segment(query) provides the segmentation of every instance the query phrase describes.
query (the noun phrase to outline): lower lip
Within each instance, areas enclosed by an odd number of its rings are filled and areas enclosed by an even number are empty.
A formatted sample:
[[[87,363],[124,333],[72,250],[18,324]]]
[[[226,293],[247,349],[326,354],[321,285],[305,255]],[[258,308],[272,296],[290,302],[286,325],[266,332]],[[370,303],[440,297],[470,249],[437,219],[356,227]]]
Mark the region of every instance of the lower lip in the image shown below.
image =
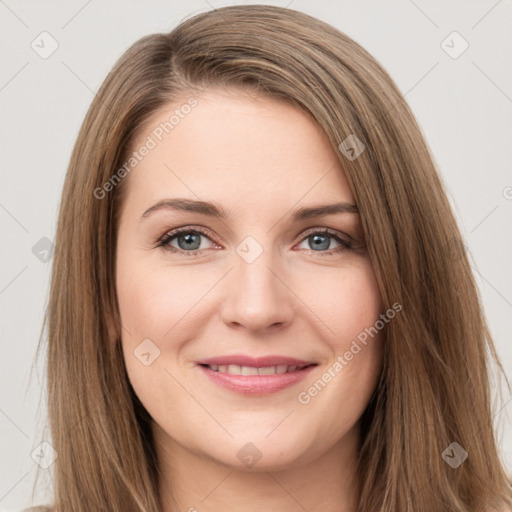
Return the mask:
[[[236,393],[247,395],[261,395],[273,393],[296,384],[301,381],[313,370],[315,366],[310,366],[304,369],[282,374],[264,375],[251,375],[247,376],[230,374],[212,370],[208,367],[199,365],[199,367],[205,374],[210,379],[215,383]]]

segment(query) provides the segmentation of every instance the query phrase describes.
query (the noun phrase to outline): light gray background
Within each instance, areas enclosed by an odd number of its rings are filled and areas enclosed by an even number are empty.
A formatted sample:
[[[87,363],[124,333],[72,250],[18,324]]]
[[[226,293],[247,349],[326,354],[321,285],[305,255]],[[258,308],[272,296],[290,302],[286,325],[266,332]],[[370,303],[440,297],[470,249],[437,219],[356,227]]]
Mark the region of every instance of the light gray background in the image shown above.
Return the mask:
[[[192,2],[91,0],[29,1],[0,0],[0,33],[2,52],[0,79],[2,188],[0,194],[0,220],[2,228],[2,262],[0,269],[1,331],[2,335],[0,421],[1,464],[0,475],[0,508],[5,511],[18,510],[30,504],[30,491],[37,466],[30,454],[43,438],[47,439],[44,408],[36,415],[42,392],[42,370],[32,366],[47,296],[50,262],[41,262],[31,250],[42,237],[54,239],[59,199],[66,169],[78,130],[95,92],[120,54],[139,38],[149,33],[167,32],[188,15],[239,2],[197,1]],[[512,324],[512,236],[512,176],[509,169],[512,158],[512,0],[445,0],[327,1],[286,0],[268,3],[303,11],[335,25],[369,50],[391,74],[416,114],[449,191],[473,264],[490,326],[507,373],[512,377],[512,346],[509,341]],[[510,393],[506,390],[495,411],[503,458],[512,471],[512,405]],[[49,32],[59,45],[53,54],[44,60],[30,46],[43,30]],[[440,44],[455,30],[470,44],[467,50],[456,59],[448,55]],[[461,45],[451,37],[444,43],[458,49]]]

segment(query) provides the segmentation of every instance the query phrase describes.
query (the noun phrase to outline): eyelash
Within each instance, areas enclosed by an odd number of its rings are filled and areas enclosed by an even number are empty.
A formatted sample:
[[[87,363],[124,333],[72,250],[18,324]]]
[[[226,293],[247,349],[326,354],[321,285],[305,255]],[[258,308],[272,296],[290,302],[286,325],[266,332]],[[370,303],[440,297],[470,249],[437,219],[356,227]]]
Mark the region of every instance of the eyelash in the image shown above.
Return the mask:
[[[179,228],[173,231],[166,233],[157,240],[157,246],[172,253],[183,254],[187,256],[195,256],[206,249],[201,249],[193,251],[185,251],[168,245],[170,241],[182,234],[191,233],[203,235],[211,241],[211,237],[209,233],[200,228],[184,227],[186,228]],[[342,252],[353,248],[352,243],[346,238],[340,235],[338,232],[328,228],[313,228],[306,231],[299,243],[301,243],[310,236],[316,234],[329,235],[337,241],[342,246],[326,251],[319,251],[309,250],[308,253],[313,253],[317,256],[329,256],[333,254]]]

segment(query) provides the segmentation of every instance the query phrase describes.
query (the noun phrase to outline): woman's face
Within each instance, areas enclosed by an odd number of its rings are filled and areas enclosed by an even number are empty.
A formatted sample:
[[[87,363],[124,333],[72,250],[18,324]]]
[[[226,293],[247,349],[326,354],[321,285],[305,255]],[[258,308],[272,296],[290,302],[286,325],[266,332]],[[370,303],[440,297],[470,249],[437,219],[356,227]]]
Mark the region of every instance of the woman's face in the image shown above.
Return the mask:
[[[122,345],[128,375],[136,394],[153,419],[157,444],[171,453],[173,447],[239,469],[270,470],[306,463],[341,446],[357,444],[357,423],[373,392],[381,366],[382,331],[374,327],[382,311],[380,296],[353,198],[339,161],[326,137],[307,115],[286,103],[263,96],[250,96],[241,92],[211,91],[195,97],[197,105],[189,109],[174,103],[156,113],[134,143],[134,151],[146,145],[149,149],[126,179],[130,181],[118,231],[116,283],[122,326]],[[180,110],[179,122],[162,134],[162,128],[176,109]],[[314,212],[309,209],[338,204],[338,212]]]

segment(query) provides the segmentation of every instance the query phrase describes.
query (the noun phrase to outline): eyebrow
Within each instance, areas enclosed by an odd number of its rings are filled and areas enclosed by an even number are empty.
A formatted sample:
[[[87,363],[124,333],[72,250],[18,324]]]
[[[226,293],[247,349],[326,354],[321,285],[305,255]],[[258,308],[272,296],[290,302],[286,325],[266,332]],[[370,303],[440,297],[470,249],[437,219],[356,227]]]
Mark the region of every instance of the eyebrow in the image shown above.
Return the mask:
[[[141,218],[141,221],[148,217],[154,212],[161,210],[174,210],[192,212],[216,218],[223,219],[229,217],[223,207],[210,202],[179,198],[165,199],[159,201],[144,212]],[[348,213],[357,214],[359,210],[355,204],[344,202],[331,204],[310,206],[297,209],[291,216],[293,222],[310,219],[332,214]]]

